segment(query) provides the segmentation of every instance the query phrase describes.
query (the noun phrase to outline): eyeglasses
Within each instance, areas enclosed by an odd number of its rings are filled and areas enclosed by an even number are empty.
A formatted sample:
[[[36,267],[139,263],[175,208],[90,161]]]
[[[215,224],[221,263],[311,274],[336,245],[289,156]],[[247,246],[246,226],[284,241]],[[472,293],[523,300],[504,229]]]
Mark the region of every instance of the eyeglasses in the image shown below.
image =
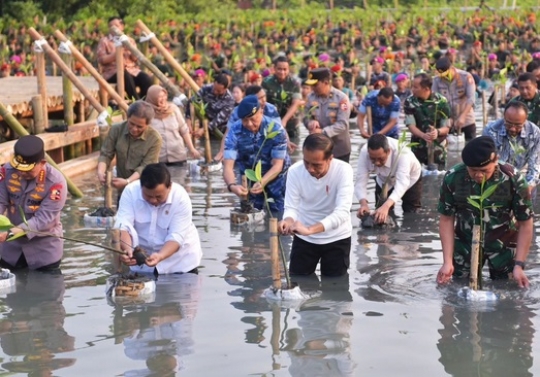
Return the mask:
[[[504,122],[506,129],[511,129],[513,128],[519,131],[520,130],[524,127],[525,123],[513,123],[506,120],[504,120]]]

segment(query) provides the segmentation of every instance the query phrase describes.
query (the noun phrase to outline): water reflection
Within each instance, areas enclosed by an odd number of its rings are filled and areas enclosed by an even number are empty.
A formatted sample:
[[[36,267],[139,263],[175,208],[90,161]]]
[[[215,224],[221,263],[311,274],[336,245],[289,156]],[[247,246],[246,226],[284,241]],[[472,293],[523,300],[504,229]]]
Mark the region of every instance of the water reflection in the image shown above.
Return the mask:
[[[476,310],[470,307],[459,307],[443,303],[440,321],[443,327],[438,331],[441,337],[437,344],[441,356],[439,360],[448,374],[455,376],[530,376],[534,375],[529,371],[533,364],[532,345],[535,331],[532,320],[535,315],[530,309],[515,302],[499,302],[487,310]]]
[[[154,303],[132,307],[119,305],[115,306],[113,327],[116,343],[123,342],[125,355],[132,360],[143,360],[146,368],[125,371],[124,376],[175,376],[177,371],[184,370],[183,357],[193,353],[194,343],[192,331],[200,296],[201,278],[194,274],[160,276],[156,284],[156,299]]]
[[[64,277],[60,274],[53,274],[30,271],[16,275],[16,292],[8,294],[0,300],[5,311],[0,322],[0,344],[5,355],[9,356],[10,361],[1,363],[2,368],[13,373],[26,373],[30,376],[53,376],[53,371],[71,366],[76,363],[74,358],[59,357],[62,353],[72,351],[74,347],[75,338],[69,335],[64,328],[66,313],[63,303],[65,288]]]

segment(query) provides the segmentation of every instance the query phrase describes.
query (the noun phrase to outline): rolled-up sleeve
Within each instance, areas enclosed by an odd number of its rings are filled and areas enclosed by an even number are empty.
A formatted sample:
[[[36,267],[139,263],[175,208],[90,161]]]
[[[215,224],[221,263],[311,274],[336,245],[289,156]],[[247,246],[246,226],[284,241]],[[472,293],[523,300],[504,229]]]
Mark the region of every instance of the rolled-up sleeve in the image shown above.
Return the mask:
[[[394,201],[394,202],[398,202],[409,188],[411,181],[410,177],[411,173],[411,158],[401,155],[398,160],[398,166],[396,170],[395,179],[395,183],[392,194],[388,198]]]
[[[97,162],[104,162],[108,167],[115,156],[116,152],[116,144],[122,128],[122,124],[114,124],[111,128],[102,146],[100,151],[100,155]]]

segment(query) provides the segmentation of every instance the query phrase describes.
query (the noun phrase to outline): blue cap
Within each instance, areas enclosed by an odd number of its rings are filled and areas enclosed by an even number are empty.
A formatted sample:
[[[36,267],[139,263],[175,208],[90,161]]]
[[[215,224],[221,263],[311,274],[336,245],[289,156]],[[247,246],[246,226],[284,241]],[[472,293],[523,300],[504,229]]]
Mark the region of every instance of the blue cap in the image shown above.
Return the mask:
[[[257,113],[260,108],[260,104],[258,99],[256,95],[248,95],[242,100],[238,106],[238,109],[237,113],[239,118],[242,119],[246,118],[251,117]]]

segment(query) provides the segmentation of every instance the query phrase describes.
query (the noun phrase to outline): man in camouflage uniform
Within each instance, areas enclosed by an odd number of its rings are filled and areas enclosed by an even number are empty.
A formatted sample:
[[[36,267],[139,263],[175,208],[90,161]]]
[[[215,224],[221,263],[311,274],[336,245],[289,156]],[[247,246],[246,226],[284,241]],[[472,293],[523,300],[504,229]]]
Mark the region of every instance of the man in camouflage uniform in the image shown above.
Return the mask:
[[[343,161],[349,162],[351,150],[351,140],[349,132],[349,120],[351,108],[349,100],[346,94],[331,86],[331,71],[327,68],[318,68],[310,71],[306,84],[313,87],[313,91],[308,95],[306,105],[304,123],[310,134],[315,133],[323,133],[333,139],[334,143],[333,153],[334,157]]]
[[[268,102],[276,106],[280,115],[282,125],[284,125],[290,138],[295,138],[298,134],[298,120],[295,116],[297,110],[301,103],[300,85],[290,74],[289,62],[285,56],[280,56],[274,60],[274,74],[268,77],[263,81],[262,86],[266,93]]]
[[[492,137],[495,143],[500,161],[512,165],[525,176],[530,192],[533,193],[537,185],[540,178],[540,129],[533,123],[527,120],[528,114],[528,110],[527,105],[519,101],[510,101],[506,107],[504,113],[504,118],[490,123],[483,130],[483,135]]]
[[[521,94],[512,100],[520,101],[527,105],[529,111],[528,116],[528,120],[538,126],[539,126],[540,116],[540,95],[538,92],[536,78],[533,73],[528,72],[521,74],[518,78],[518,89]]]
[[[530,249],[533,232],[533,211],[531,199],[526,180],[513,166],[499,163],[496,151],[496,145],[491,137],[481,136],[469,142],[462,151],[463,162],[455,166],[446,173],[441,186],[438,210],[440,217],[439,229],[443,253],[443,264],[437,276],[437,282],[441,284],[449,281],[452,276],[463,277],[469,276],[473,225],[480,225],[484,228],[481,267],[487,259],[491,279],[506,279],[511,272],[520,287],[529,287],[529,282],[524,272],[526,259]],[[495,190],[482,202],[484,222],[480,223],[481,214],[479,208],[467,201],[472,198],[478,205],[479,200],[474,198],[487,190]]]
[[[472,75],[468,72],[455,68],[449,58],[445,56],[437,60],[436,67],[438,74],[433,80],[432,91],[443,95],[447,100],[452,111],[452,121],[451,128],[455,131],[462,131],[467,142],[476,136],[476,130],[474,110],[476,86]]]
[[[411,148],[418,160],[429,168],[429,144],[433,142],[433,164],[437,164],[439,170],[445,170],[447,153],[446,146],[446,137],[449,131],[448,120],[451,114],[451,110],[446,98],[439,94],[432,92],[432,78],[425,73],[420,73],[414,77],[412,88],[412,95],[406,99],[404,104],[405,122],[411,133],[411,142],[419,144]]]

